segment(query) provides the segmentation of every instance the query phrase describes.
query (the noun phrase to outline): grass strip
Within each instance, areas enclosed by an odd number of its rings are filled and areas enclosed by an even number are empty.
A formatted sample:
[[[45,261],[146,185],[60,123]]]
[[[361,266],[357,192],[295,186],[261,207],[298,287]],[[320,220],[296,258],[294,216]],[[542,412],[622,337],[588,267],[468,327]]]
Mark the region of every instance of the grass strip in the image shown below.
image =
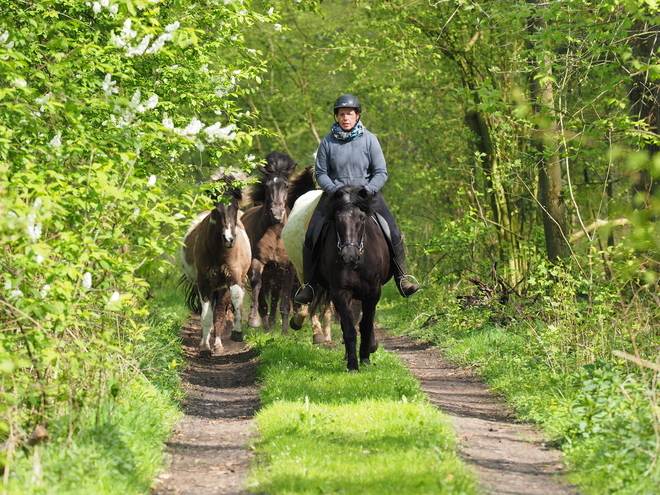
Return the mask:
[[[260,375],[263,385],[261,396],[263,407],[256,416],[260,435],[254,447],[260,455],[251,472],[249,483],[252,490],[263,493],[327,493],[359,494],[379,493],[419,494],[428,493],[476,493],[476,484],[472,475],[456,454],[457,443],[455,435],[445,416],[428,402],[427,396],[420,390],[418,381],[393,354],[380,350],[372,358],[373,366],[362,367],[360,373],[346,373],[343,348],[332,349],[314,346],[306,341],[270,336],[255,336],[255,342],[261,353]]]

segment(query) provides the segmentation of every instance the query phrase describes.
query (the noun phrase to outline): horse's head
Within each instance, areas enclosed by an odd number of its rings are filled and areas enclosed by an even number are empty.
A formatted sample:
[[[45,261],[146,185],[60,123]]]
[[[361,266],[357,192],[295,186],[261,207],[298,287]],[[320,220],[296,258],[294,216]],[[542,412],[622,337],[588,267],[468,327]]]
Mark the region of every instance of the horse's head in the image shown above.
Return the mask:
[[[225,201],[216,203],[214,208],[211,212],[211,216],[210,221],[218,235],[220,235],[224,248],[232,248],[236,241],[236,229],[238,218],[239,200],[229,192],[225,194]]]
[[[221,194],[216,188],[212,194],[213,201],[215,202],[215,207],[211,212],[210,223],[217,235],[221,237],[224,248],[232,248],[236,241],[236,230],[239,209],[242,198],[241,184],[248,177],[233,173],[225,173],[213,174],[212,179],[220,186]]]
[[[358,267],[364,252],[364,242],[366,230],[366,223],[373,211],[373,203],[374,195],[370,194],[362,187],[344,187],[331,195],[328,207],[328,215],[333,218],[336,232],[338,254],[345,269],[354,269]]]
[[[297,165],[289,155],[284,153],[274,151],[269,153],[266,158],[266,166],[258,166],[258,168],[265,177],[261,182],[263,186],[263,195],[264,207],[268,213],[272,223],[280,223],[285,219],[287,194],[290,174],[294,172]]]

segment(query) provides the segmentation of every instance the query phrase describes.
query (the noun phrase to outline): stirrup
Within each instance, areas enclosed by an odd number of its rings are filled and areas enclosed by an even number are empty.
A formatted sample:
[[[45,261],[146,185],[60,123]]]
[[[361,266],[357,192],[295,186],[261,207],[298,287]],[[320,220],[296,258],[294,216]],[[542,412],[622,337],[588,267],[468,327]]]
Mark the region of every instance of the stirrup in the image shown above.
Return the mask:
[[[412,275],[408,274],[400,275],[396,280],[396,285],[401,295],[405,298],[407,298],[415,294],[421,290],[421,286],[416,278]],[[417,289],[413,292],[409,294],[404,293],[402,289],[401,284],[404,279],[410,283],[410,279],[414,280],[414,285],[417,285]]]
[[[315,292],[314,287],[310,284],[305,284],[300,286],[296,292],[294,296],[294,302],[305,305],[309,305],[313,300],[315,296]],[[311,297],[309,300],[305,300],[299,299],[299,296],[302,296],[302,292],[308,289],[311,291]]]

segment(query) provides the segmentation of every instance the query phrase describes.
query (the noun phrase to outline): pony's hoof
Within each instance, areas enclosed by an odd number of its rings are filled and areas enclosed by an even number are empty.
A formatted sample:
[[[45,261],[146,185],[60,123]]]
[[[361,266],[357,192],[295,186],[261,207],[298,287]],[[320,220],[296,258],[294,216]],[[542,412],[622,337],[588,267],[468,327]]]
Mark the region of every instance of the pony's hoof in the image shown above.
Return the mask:
[[[326,342],[326,339],[324,335],[320,334],[314,334],[313,337],[313,343],[316,344],[322,344]]]
[[[347,372],[350,373],[359,373],[359,369],[358,368],[352,369],[351,368],[347,369]]]
[[[378,342],[375,343],[370,346],[369,352],[371,353],[375,353],[378,350],[379,346]]]
[[[212,355],[212,354],[211,350],[207,349],[203,349],[199,351],[199,356],[204,359],[210,359]]]
[[[242,342],[244,341],[242,332],[232,331],[230,338],[230,340],[234,341],[235,342]]]
[[[261,326],[261,319],[259,318],[249,318],[248,321],[248,326],[252,328],[257,328]]]
[[[361,359],[361,364],[366,365],[372,365],[372,364],[369,359]]]
[[[293,330],[299,330],[302,328],[302,324],[298,325],[295,321],[295,318],[291,318],[289,325]]]

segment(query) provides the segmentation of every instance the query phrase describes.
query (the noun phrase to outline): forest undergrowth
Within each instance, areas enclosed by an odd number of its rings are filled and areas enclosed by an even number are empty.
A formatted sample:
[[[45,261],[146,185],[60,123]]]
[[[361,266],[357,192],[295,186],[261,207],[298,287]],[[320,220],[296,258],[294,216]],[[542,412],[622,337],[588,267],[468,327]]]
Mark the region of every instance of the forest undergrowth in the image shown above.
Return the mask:
[[[587,494],[625,494],[656,493],[660,482],[660,418],[658,380],[658,315],[655,285],[630,284],[622,289],[609,285],[599,285],[597,290],[560,267],[544,265],[532,276],[525,294],[510,294],[504,305],[483,290],[487,284],[473,290],[466,305],[466,285],[459,284],[450,290],[428,285],[414,303],[393,297],[380,306],[379,321],[389,328],[404,328],[402,320],[412,322],[405,332],[411,337],[436,343],[447,357],[462,365],[472,367],[486,380],[493,393],[501,394],[515,410],[518,420],[539,423],[555,447],[563,451],[570,474],[567,478]]]

